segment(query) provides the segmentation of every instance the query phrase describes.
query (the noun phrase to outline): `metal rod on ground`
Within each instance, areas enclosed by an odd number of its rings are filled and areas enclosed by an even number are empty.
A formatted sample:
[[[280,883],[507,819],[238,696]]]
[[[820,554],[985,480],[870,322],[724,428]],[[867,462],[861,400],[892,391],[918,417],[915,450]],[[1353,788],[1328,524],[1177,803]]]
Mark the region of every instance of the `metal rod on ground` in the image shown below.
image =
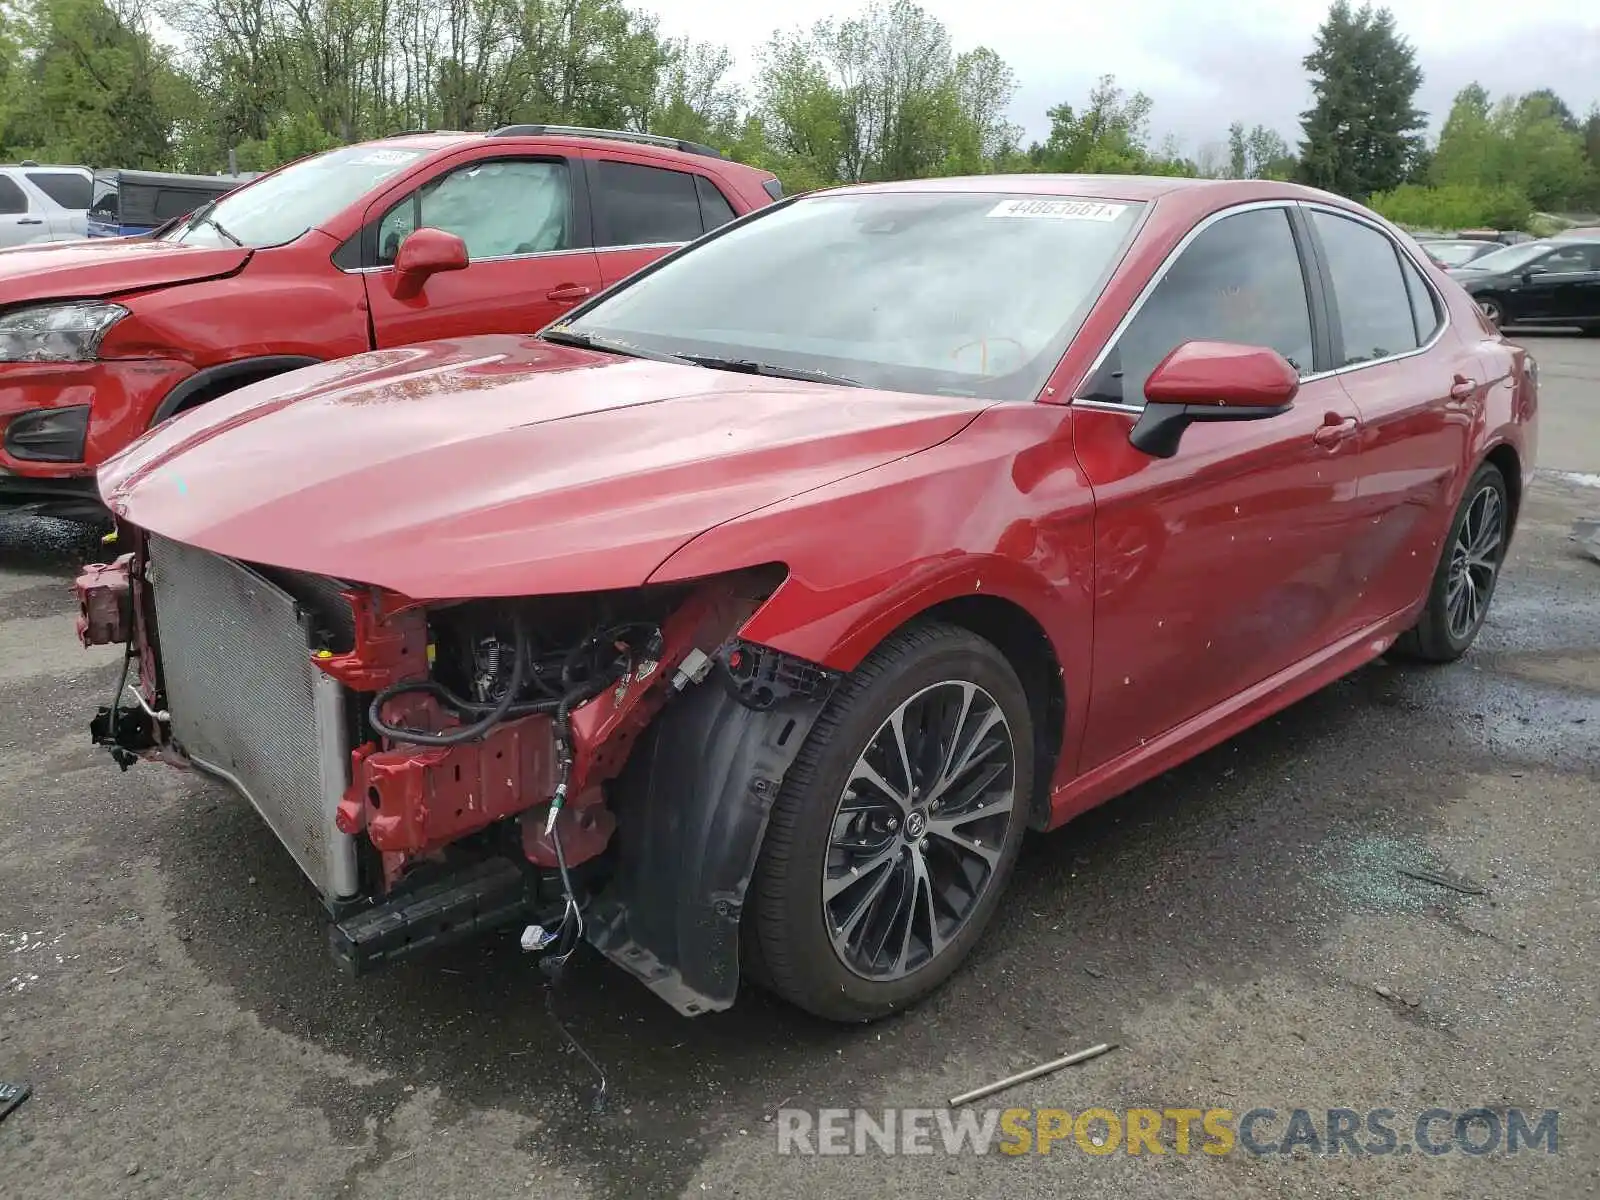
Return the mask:
[[[948,1105],[953,1108],[989,1096],[1013,1086],[1099,1056],[1116,1048],[1116,1044],[1100,1044],[1040,1065],[1006,1078],[951,1098]]]

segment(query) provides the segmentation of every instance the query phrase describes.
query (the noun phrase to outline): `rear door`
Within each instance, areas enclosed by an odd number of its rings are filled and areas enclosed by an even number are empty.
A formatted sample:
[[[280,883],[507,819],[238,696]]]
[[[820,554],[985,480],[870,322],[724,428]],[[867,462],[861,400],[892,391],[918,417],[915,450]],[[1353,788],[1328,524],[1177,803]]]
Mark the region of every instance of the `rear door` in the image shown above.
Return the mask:
[[[1554,322],[1572,321],[1586,323],[1600,319],[1600,243],[1573,242],[1556,251],[1546,263],[1555,292],[1551,316]]]
[[[14,246],[45,238],[50,233],[47,221],[41,210],[42,206],[19,181],[4,173],[0,173],[0,247]]]
[[[587,159],[598,260],[603,283],[607,287],[667,253],[734,218],[734,208],[715,181],[707,175],[665,167],[622,152],[597,152]]]
[[[1376,621],[1410,605],[1425,593],[1437,561],[1438,543],[1451,514],[1473,426],[1489,384],[1474,342],[1475,330],[1451,330],[1445,319],[1446,308],[1408,252],[1381,227],[1345,210],[1307,206],[1309,222],[1328,286],[1336,375],[1360,413],[1363,429],[1360,453],[1360,521],[1352,529],[1350,576],[1345,584],[1357,603],[1357,623]]]
[[[581,161],[556,154],[520,154],[455,161],[397,201],[387,200],[367,217],[371,253],[366,279],[376,345],[385,347],[432,339],[488,333],[534,333],[599,289],[602,279],[589,238]],[[468,268],[434,274],[415,297],[399,300],[394,293],[394,260],[404,239],[421,226],[458,234],[468,247]]]

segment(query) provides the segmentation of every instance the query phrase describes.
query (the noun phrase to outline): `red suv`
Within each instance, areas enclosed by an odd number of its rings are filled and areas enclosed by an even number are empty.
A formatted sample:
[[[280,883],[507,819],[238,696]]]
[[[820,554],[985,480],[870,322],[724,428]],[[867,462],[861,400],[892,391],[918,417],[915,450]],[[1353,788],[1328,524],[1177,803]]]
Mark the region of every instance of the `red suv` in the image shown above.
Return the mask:
[[[689,240],[782,196],[777,178],[693,143],[644,134],[520,124],[485,133],[413,132],[331,151],[289,164],[148,237],[43,244],[0,251],[0,512],[26,510],[74,517],[101,513],[94,468],[154,424],[263,377],[372,349],[470,334],[534,332],[586,298]]]

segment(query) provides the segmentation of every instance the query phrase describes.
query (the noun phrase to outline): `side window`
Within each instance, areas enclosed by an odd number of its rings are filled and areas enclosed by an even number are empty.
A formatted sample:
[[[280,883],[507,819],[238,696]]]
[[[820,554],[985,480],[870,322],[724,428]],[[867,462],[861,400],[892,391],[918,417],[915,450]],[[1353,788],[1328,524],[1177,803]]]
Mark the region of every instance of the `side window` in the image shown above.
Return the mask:
[[[1098,370],[1085,397],[1142,406],[1145,383],[1153,369],[1177,346],[1188,340],[1215,340],[1270,347],[1285,356],[1303,377],[1313,371],[1313,345],[1309,304],[1304,276],[1286,209],[1272,207],[1227,216],[1203,230],[1173,264]]]
[[[16,182],[8,177],[0,174],[0,215],[23,214],[29,212],[29,202],[26,194]]]
[[[1401,270],[1401,255],[1389,237],[1375,228],[1325,211],[1312,211],[1311,219],[1320,237],[1328,263],[1342,337],[1343,353],[1340,366],[1378,359],[1416,348],[1420,344],[1410,299]]]
[[[378,233],[378,265],[392,264],[405,237],[422,225],[460,235],[472,260],[570,249],[570,190],[566,163],[546,160],[491,160],[470,163],[428,182],[389,210],[380,222]]]
[[[598,160],[598,194],[594,197],[597,226],[596,247],[613,247],[683,242],[699,237],[703,230],[700,201],[695,182],[696,177],[688,173],[611,160]]]
[[[87,210],[90,206],[92,195],[92,183],[89,177],[76,172],[28,172],[26,178],[61,207],[71,210]]]
[[[154,219],[159,223],[194,212],[216,197],[211,193],[167,188],[162,188],[156,192],[153,210]]]
[[[1441,320],[1433,293],[1412,261],[1406,256],[1402,255],[1400,260],[1412,311],[1416,338],[1419,346],[1427,343],[1439,327]]]
[[[1545,270],[1551,273],[1573,273],[1584,272],[1593,269],[1590,248],[1582,245],[1563,246],[1539,261]]]
[[[735,219],[735,212],[724,196],[708,178],[696,175],[695,182],[699,197],[701,217],[704,231],[709,231]]]

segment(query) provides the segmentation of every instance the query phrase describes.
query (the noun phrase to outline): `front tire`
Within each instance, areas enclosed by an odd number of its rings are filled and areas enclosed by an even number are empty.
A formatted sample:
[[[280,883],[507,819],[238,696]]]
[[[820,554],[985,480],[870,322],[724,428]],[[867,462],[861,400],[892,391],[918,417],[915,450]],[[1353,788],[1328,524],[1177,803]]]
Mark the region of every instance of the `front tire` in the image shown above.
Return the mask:
[[[1485,621],[1508,545],[1510,512],[1507,486],[1500,469],[1487,462],[1480,465],[1471,478],[1450,527],[1418,624],[1401,636],[1391,652],[1394,657],[1441,664],[1459,659],[1474,643]]]
[[[896,633],[854,671],[830,700],[788,773],[774,807],[754,876],[744,930],[759,982],[797,1006],[830,1020],[856,1022],[876,1019],[913,1004],[943,984],[975,947],[998,908],[1024,835],[1033,783],[1033,727],[1025,691],[1007,660],[992,644],[957,626],[928,623]]]
[[[1507,324],[1511,319],[1507,310],[1503,304],[1498,298],[1485,296],[1476,300],[1477,305],[1485,317],[1498,329]]]

